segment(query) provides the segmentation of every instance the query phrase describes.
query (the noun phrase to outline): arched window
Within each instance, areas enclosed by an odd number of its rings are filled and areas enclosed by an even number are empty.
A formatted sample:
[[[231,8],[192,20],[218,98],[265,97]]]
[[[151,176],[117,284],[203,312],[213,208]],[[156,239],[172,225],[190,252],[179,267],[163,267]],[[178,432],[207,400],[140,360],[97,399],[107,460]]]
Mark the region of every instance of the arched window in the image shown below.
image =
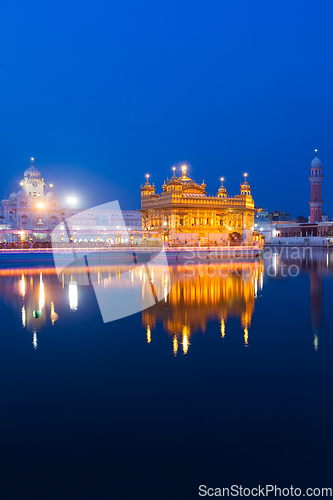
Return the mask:
[[[52,228],[56,227],[57,223],[58,225],[58,220],[56,216],[51,216],[50,219],[50,227]]]
[[[24,216],[21,216],[21,225],[22,227],[26,227],[28,222],[28,217],[26,215],[22,215]]]

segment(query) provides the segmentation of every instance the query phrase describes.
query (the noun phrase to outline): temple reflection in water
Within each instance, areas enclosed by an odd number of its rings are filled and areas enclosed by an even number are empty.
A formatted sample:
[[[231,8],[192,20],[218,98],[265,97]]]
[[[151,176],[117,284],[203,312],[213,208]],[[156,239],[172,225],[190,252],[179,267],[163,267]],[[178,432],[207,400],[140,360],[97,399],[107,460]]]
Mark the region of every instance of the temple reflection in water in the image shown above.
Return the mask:
[[[153,332],[156,328],[156,322],[162,321],[164,329],[172,339],[174,353],[176,356],[180,348],[185,355],[188,351],[191,343],[190,336],[199,331],[205,332],[209,321],[218,320],[220,325],[220,333],[223,339],[227,331],[227,322],[229,318],[239,318],[243,332],[245,345],[249,344],[249,329],[258,292],[263,286],[263,274],[264,270],[263,261],[249,262],[245,261],[233,263],[204,265],[194,264],[188,267],[182,266],[174,266],[169,268],[172,285],[168,297],[162,302],[147,310],[142,312],[143,324],[147,331],[147,342],[151,342]]]
[[[159,321],[170,339],[170,348],[174,355],[189,353],[191,346],[191,337],[198,332],[206,332],[208,322],[216,322],[219,335],[223,338],[228,337],[228,320],[232,318],[239,319],[245,346],[249,345],[251,341],[250,327],[256,301],[263,287],[265,272],[269,279],[283,279],[286,266],[297,265],[300,273],[308,273],[310,282],[309,291],[311,307],[311,324],[314,349],[318,350],[322,316],[322,280],[325,273],[333,273],[333,252],[327,251],[294,259],[277,251],[264,260],[227,262],[221,263],[162,266],[157,265],[150,268],[150,275],[146,274],[144,265],[134,269],[127,266],[97,266],[89,269],[91,278],[102,288],[113,288],[126,291],[127,287],[136,289],[143,304],[146,296],[152,293],[164,299],[142,312],[142,321],[147,344],[153,344],[156,326]],[[14,309],[14,321],[20,321],[22,328],[30,332],[33,348],[38,348],[38,336],[44,327],[57,325],[58,318],[68,320],[69,316],[80,312],[80,291],[86,283],[86,266],[65,269],[59,281],[55,268],[34,268],[0,269],[0,293],[9,310]]]

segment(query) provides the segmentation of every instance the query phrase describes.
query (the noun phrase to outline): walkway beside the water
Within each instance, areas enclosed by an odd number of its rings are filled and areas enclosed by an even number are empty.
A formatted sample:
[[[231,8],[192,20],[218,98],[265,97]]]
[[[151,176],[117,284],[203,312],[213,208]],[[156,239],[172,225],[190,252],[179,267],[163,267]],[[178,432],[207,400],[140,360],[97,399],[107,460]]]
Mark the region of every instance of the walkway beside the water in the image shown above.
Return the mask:
[[[121,261],[125,258],[126,262],[130,256],[136,255],[142,259],[144,253],[148,255],[148,260],[167,257],[168,262],[181,261],[200,261],[204,259],[214,260],[225,259],[231,260],[242,258],[249,259],[260,258],[262,254],[262,250],[257,246],[189,247],[123,247],[100,248],[94,247],[80,248],[74,247],[22,249],[0,249],[0,264],[21,263],[53,263],[55,254],[57,261],[62,260],[62,256],[67,262],[70,255],[73,255],[73,262],[77,261],[85,255],[94,255],[96,262],[102,262],[106,265],[108,260],[112,263]]]

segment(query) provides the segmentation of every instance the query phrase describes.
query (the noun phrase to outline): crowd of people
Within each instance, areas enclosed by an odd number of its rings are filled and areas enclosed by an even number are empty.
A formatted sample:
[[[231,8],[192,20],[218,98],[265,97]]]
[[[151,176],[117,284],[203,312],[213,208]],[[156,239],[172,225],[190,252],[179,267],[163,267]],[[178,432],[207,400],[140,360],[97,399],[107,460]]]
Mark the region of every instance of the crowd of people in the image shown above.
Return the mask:
[[[53,245],[51,241],[26,241],[22,242],[18,241],[12,242],[8,242],[4,241],[0,242],[0,249],[18,249],[45,249],[54,247],[61,248],[66,248],[70,247],[79,248],[96,248],[105,249],[119,247],[119,248],[136,247],[144,247],[161,246],[161,240],[157,240],[155,241],[138,241],[123,243],[109,243],[108,241],[92,242],[63,242],[59,242]]]
[[[18,241],[14,242],[10,242],[2,241],[0,244],[0,249],[20,249],[41,248],[51,248],[52,246],[51,242],[48,241],[44,242],[37,241],[31,242],[20,242]]]

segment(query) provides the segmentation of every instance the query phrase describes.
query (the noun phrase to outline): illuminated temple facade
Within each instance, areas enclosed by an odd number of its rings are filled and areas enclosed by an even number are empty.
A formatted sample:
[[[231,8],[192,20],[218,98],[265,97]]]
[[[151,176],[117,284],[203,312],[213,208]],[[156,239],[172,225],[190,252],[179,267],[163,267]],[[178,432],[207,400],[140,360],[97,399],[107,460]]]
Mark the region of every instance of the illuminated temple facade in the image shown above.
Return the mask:
[[[186,166],[182,166],[182,176],[177,177],[174,170],[173,177],[163,184],[163,190],[161,194],[155,193],[155,186],[150,184],[148,175],[145,185],[141,186],[141,199],[142,229],[148,234],[154,232],[164,241],[168,241],[172,245],[230,245],[252,244],[255,207],[250,186],[246,179],[246,173],[244,182],[240,186],[240,194],[230,198],[221,178],[221,185],[215,197],[206,194],[206,183],[198,184],[186,174]]]

